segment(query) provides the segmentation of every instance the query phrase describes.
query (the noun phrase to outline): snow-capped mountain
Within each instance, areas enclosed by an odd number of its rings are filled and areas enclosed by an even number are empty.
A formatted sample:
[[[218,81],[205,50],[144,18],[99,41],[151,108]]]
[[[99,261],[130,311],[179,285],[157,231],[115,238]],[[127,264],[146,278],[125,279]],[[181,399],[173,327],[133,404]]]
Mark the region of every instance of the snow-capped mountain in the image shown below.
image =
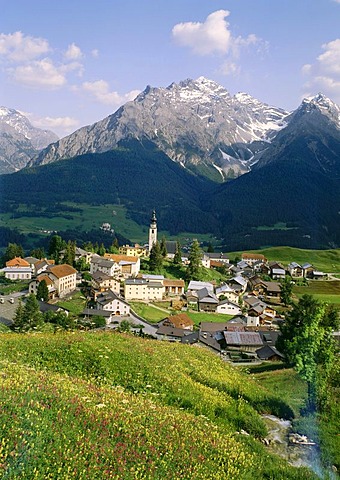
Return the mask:
[[[155,88],[149,86],[131,102],[127,103],[110,116],[90,126],[84,127],[44,149],[29,165],[44,164],[90,152],[104,152],[116,147],[119,141],[129,138],[146,138],[154,143],[174,161],[197,173],[219,180],[224,178],[237,176],[249,170],[251,164],[257,161],[257,156],[278,131],[286,125],[285,120],[289,113],[284,110],[266,105],[246,94],[231,96],[225,88],[213,81],[201,77],[196,80],[188,79],[177,84],[173,83],[166,88]]]
[[[33,127],[27,118],[16,110],[5,107],[0,107],[0,173],[12,172],[22,168],[26,165],[29,159],[39,151],[50,143],[54,142],[59,138],[53,132]]]

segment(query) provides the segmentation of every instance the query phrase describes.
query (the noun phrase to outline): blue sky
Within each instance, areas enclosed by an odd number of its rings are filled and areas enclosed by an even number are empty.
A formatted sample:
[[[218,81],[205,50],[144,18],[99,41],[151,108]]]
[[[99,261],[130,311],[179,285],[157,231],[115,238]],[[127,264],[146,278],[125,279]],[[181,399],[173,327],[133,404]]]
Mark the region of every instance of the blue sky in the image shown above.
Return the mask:
[[[295,109],[303,97],[322,92],[340,105],[340,0],[91,0],[59,0],[55,2],[43,0],[0,0],[0,105],[16,109],[28,115],[33,124],[41,128],[48,128],[63,136],[84,125],[91,124],[110,114],[148,85],[163,87],[187,78],[196,78],[202,75],[221,84],[232,94],[243,91],[264,102],[290,110]]]

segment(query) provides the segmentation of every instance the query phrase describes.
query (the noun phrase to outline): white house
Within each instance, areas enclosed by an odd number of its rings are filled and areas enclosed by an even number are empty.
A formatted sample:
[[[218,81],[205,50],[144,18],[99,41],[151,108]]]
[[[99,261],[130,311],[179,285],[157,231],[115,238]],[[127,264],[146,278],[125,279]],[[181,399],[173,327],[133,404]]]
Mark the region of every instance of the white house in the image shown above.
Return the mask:
[[[231,302],[227,299],[222,301],[218,304],[218,305],[216,309],[216,313],[218,313],[230,315],[240,315],[242,312],[240,307],[236,304]]]
[[[20,257],[16,257],[6,262],[6,267],[1,270],[5,273],[5,278],[12,280],[26,280],[31,279],[32,275],[32,270],[30,264],[25,260]]]
[[[129,315],[130,311],[130,305],[121,297],[111,290],[103,293],[97,297],[97,310],[102,310],[112,312],[113,315]]]

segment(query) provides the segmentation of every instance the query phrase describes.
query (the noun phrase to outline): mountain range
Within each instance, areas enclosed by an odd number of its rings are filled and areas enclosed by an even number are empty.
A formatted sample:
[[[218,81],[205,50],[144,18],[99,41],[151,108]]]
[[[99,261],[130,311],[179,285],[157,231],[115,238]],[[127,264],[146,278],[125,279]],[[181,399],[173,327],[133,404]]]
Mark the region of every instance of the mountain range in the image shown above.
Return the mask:
[[[59,137],[49,130],[44,130],[34,127],[30,122],[27,117],[16,110],[5,107],[0,107],[0,173],[8,173],[16,171],[26,166],[29,160],[42,149],[51,143],[57,141]]]
[[[322,248],[340,245],[340,108],[322,94],[303,100],[300,106],[292,113],[262,103],[246,94],[230,95],[225,89],[214,82],[201,77],[196,80],[188,80],[162,88],[147,87],[134,101],[126,103],[112,115],[91,126],[81,128],[72,134],[51,144],[32,157],[27,167],[15,174],[0,177],[3,193],[0,207],[6,211],[26,202],[22,191],[30,191],[30,203],[41,208],[49,202],[76,202],[124,204],[130,217],[142,225],[147,223],[151,208],[156,208],[162,228],[174,234],[185,231],[212,233],[221,238],[225,249],[252,248],[263,246],[284,244],[309,248]]]

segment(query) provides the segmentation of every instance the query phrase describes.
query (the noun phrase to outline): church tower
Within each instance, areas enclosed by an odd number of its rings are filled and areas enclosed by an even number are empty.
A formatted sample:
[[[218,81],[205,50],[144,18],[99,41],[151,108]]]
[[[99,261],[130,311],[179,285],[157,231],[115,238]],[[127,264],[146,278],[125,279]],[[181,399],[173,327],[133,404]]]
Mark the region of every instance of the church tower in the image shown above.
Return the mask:
[[[153,210],[152,215],[150,222],[149,235],[149,252],[151,251],[152,247],[157,241],[157,221],[156,214],[155,210]]]

